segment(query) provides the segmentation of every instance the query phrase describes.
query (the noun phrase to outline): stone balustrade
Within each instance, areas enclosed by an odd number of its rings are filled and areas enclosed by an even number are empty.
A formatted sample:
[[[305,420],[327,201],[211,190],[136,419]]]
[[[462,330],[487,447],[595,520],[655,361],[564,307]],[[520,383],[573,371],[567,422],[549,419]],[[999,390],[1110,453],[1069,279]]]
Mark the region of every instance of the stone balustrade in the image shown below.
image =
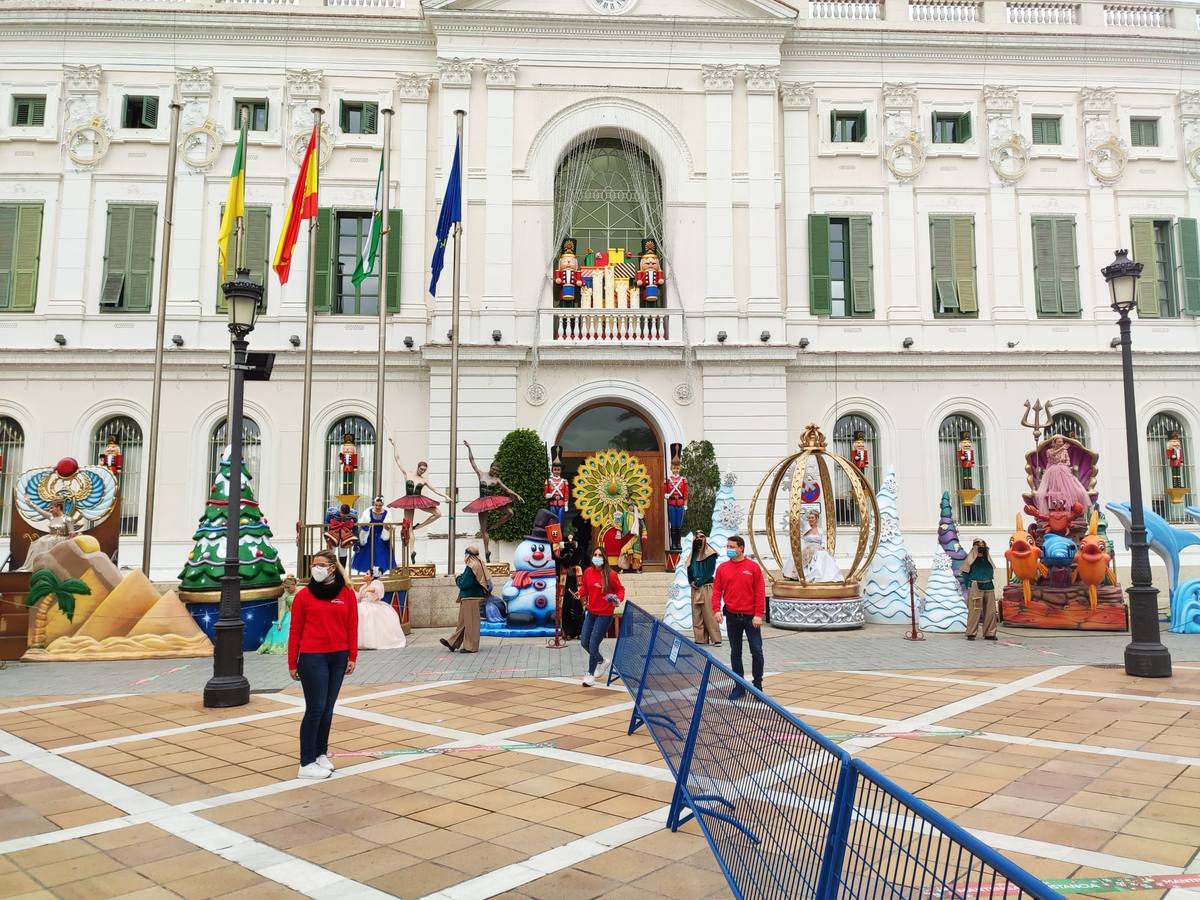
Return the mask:
[[[1079,4],[1066,2],[1037,2],[1037,0],[1017,0],[1007,3],[1007,23],[1019,25],[1077,25],[1079,21]]]
[[[876,21],[883,18],[883,4],[877,0],[811,0],[809,7],[809,15],[810,19],[853,21]]]
[[[554,309],[543,320],[543,340],[554,345],[569,344],[581,345],[654,344],[679,343],[678,324],[672,321],[679,314],[670,310],[648,309],[616,309],[612,310]]]

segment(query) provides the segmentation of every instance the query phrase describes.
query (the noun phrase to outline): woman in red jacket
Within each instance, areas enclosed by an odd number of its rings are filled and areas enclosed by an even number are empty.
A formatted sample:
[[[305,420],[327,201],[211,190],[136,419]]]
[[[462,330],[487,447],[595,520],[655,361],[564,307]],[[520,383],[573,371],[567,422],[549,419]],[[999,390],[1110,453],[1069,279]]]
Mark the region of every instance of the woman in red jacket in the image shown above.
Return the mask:
[[[591,564],[583,574],[579,590],[580,598],[585,609],[585,617],[581,632],[581,643],[589,656],[588,671],[582,682],[585,687],[594,685],[595,677],[604,675],[609,663],[600,653],[600,647],[609,630],[615,609],[624,600],[625,590],[616,572],[611,570],[603,546],[597,546],[592,553]]]
[[[333,553],[321,550],[311,558],[310,583],[298,592],[293,602],[288,648],[289,671],[292,679],[301,681],[305,700],[305,711],[300,728],[300,778],[320,779],[329,778],[335,768],[328,758],[328,741],[334,709],[344,676],[352,674],[355,669],[358,645],[357,626],[357,600],[354,591],[346,584]]]

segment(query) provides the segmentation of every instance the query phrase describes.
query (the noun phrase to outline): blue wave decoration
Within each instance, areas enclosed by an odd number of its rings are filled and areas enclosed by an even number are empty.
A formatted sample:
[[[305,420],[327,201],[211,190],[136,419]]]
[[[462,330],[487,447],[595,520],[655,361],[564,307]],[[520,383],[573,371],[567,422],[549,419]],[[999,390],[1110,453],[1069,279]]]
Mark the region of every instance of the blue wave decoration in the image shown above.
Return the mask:
[[[1191,579],[1180,584],[1176,591],[1171,605],[1170,632],[1184,634],[1200,634],[1200,579]]]

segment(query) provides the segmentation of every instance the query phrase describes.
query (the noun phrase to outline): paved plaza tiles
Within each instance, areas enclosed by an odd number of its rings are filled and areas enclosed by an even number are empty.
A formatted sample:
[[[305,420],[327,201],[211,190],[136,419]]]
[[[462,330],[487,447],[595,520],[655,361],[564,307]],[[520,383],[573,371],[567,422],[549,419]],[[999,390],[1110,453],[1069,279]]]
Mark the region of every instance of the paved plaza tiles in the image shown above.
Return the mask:
[[[406,653],[418,660],[412,678],[390,684],[356,676],[347,683],[332,730],[336,776],[325,782],[296,781],[296,733],[302,704],[295,685],[254,694],[247,708],[205,710],[194,687],[208,674],[208,663],[128,663],[121,674],[81,664],[42,669],[46,681],[63,687],[72,672],[76,689],[30,694],[30,664],[0,670],[0,897],[371,897],[698,898],[730,895],[694,822],[673,835],[663,827],[673,782],[645,731],[627,735],[630,700],[621,686],[584,688],[575,677],[531,670],[578,667],[582,653],[526,647],[528,661],[507,666],[501,645],[467,659],[434,650],[437,632],[418,632]],[[810,723],[1038,875],[1051,880],[1118,876],[1128,897],[1200,898],[1200,887],[1129,890],[1135,878],[1200,872],[1200,664],[1181,651],[1172,680],[1136,680],[1114,667],[1080,662],[1109,663],[1106,639],[1053,639],[1037,648],[1033,639],[1002,635],[1001,646],[969,645],[960,638],[935,638],[918,648],[901,641],[898,630],[870,631],[840,646],[855,652],[822,670],[796,667],[788,661],[847,638],[789,637],[769,640],[767,691]],[[967,653],[975,665],[878,667],[867,660],[928,653],[939,645],[951,661]],[[389,665],[380,654],[364,653],[363,672]],[[284,666],[281,659],[254,658],[249,668]],[[1070,896],[1109,896],[1077,885]],[[863,640],[875,641],[878,653],[861,655]]]

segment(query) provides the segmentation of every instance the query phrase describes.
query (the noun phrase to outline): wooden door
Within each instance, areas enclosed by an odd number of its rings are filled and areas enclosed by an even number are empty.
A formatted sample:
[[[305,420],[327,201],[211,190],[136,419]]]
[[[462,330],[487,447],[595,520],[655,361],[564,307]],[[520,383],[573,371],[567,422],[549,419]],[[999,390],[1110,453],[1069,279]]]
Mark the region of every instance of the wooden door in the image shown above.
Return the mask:
[[[650,478],[652,492],[651,501],[645,513],[647,537],[643,547],[643,566],[662,566],[665,558],[666,536],[666,521],[661,489],[663,478],[663,463],[661,453],[652,451],[629,452],[645,466]],[[564,451],[562,455],[563,459],[564,476],[573,482],[576,474],[585,459],[596,454],[594,452]],[[566,517],[568,523],[572,522],[577,514],[572,497]]]

